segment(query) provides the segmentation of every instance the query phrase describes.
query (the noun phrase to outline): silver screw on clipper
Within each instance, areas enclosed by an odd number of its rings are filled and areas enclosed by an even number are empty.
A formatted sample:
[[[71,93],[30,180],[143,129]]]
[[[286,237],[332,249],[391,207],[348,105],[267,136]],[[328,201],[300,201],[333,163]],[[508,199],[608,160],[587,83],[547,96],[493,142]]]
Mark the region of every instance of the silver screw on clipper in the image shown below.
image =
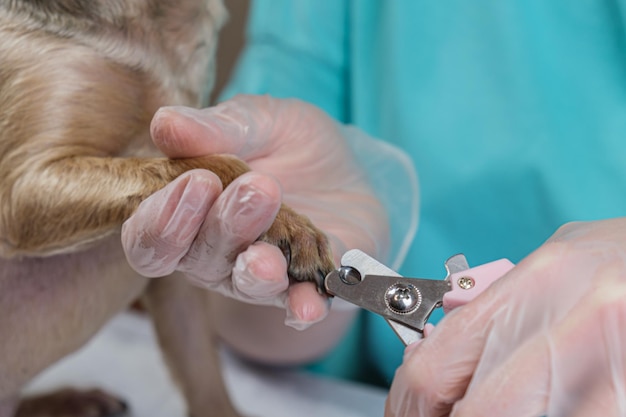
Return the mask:
[[[347,285],[354,285],[359,283],[362,281],[362,277],[358,270],[352,267],[346,266],[342,266],[338,271],[339,276],[342,282]]]
[[[470,277],[465,276],[460,278],[459,278],[457,282],[460,288],[465,289],[463,290],[468,290],[474,287],[475,283],[474,279]]]
[[[419,290],[414,286],[410,284],[396,283],[387,289],[385,296],[385,303],[389,309],[398,314],[408,314],[416,310],[422,302],[422,296]]]

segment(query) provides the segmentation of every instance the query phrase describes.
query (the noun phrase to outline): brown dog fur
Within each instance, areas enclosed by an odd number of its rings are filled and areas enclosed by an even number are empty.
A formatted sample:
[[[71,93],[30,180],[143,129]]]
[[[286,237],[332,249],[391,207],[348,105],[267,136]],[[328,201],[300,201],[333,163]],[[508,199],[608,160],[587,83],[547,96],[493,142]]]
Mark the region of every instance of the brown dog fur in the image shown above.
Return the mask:
[[[0,0],[0,335],[0,417],[50,415],[81,415],[95,403],[104,414],[120,411],[122,405],[103,394],[69,392],[18,402],[20,388],[42,369],[84,344],[111,316],[125,307],[137,296],[143,295],[156,327],[162,349],[188,403],[189,412],[195,416],[235,416],[220,377],[214,332],[207,307],[209,293],[188,285],[183,277],[167,277],[149,281],[135,274],[126,263],[119,239],[121,225],[144,199],[189,169],[202,168],[215,172],[226,186],[249,168],[235,157],[224,155],[174,160],[161,157],[149,138],[149,123],[156,110],[163,105],[203,106],[212,83],[211,70],[218,31],[226,15],[219,0]],[[280,246],[290,257],[289,276],[299,280],[311,280],[334,267],[325,238],[309,221],[283,205],[272,228],[260,238]],[[59,402],[70,408],[50,414]],[[187,328],[180,330],[184,318]]]

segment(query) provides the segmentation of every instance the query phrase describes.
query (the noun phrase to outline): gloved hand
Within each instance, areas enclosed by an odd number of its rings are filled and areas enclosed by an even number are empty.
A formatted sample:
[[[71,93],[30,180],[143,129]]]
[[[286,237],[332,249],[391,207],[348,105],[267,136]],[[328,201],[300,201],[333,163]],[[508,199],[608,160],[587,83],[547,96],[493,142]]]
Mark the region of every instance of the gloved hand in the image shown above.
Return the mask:
[[[613,417],[626,416],[626,218],[594,222],[568,224],[559,229],[549,240],[473,301],[447,315],[425,339],[407,348],[403,363],[396,373],[387,402],[385,416],[482,416],[540,416],[559,417],[594,416]]]
[[[367,176],[357,163],[342,127],[317,108],[297,100],[284,100],[255,96],[240,96],[215,107],[202,110],[178,107],[161,109],[155,116],[152,125],[153,140],[158,148],[169,157],[180,158],[222,153],[233,154],[246,161],[253,171],[237,179],[220,195],[220,182],[211,172],[199,170],[188,172],[143,202],[135,213],[123,226],[122,242],[130,264],[141,274],[153,277],[166,275],[176,270],[182,271],[196,284],[246,302],[287,307],[287,323],[300,328],[324,318],[328,309],[328,302],[318,294],[313,283],[298,283],[289,287],[284,256],[277,247],[255,241],[271,224],[282,200],[297,211],[308,216],[314,224],[328,235],[336,260],[349,248],[359,248],[375,256],[384,257],[389,248],[389,231],[385,210],[368,183]],[[380,153],[388,155],[385,164],[398,165],[397,153],[385,146]],[[234,264],[228,260],[233,251],[240,251]]]

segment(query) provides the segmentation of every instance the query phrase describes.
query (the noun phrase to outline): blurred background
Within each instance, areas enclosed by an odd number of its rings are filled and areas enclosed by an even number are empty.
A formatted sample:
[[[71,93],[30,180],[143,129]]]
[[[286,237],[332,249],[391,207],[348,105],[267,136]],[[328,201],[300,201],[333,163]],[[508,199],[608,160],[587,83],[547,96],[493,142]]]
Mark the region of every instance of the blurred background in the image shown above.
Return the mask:
[[[220,34],[220,38],[217,53],[217,65],[216,84],[211,96],[211,103],[214,104],[221,91],[227,82],[245,41],[245,25],[247,20],[249,4],[249,0],[224,0],[224,3],[229,13],[229,19]]]

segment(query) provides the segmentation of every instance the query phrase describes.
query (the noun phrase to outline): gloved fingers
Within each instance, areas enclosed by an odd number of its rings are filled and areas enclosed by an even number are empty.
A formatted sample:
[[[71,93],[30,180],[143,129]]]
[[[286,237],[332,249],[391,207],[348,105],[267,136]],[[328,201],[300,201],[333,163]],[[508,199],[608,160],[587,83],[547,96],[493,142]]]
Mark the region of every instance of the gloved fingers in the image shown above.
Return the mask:
[[[286,294],[289,283],[287,275],[287,263],[283,253],[278,247],[260,241],[253,244],[238,256],[233,269],[233,284],[236,292],[244,298],[261,302],[266,300],[279,307],[285,307],[284,298],[277,297],[282,293]]]
[[[550,387],[553,352],[545,334],[537,334],[521,346],[513,351],[509,352],[507,359],[500,363],[498,367],[484,372],[480,378],[472,380],[463,398],[455,403],[450,417],[485,416],[489,415],[514,417],[543,416],[550,392]],[[491,354],[488,347],[483,354],[483,358]]]
[[[553,417],[594,417],[598,416],[607,417],[623,417],[626,413],[626,403],[624,387],[618,387],[609,382],[605,379],[606,374],[593,372],[585,376],[585,379],[578,385],[582,390],[573,392],[558,392],[558,388],[552,388],[551,397],[548,402],[546,411],[537,415]],[[557,401],[553,401],[553,397],[560,397]],[[560,379],[559,374],[556,379]]]
[[[415,374],[415,382],[419,384],[417,390],[424,393],[425,409],[438,410],[446,404],[450,405],[462,398],[470,380],[475,373],[499,366],[501,362],[507,360],[508,350],[516,347],[552,320],[560,316],[553,311],[557,303],[567,311],[579,299],[567,295],[578,295],[579,288],[568,289],[563,287],[563,270],[552,265],[562,256],[563,248],[555,246],[545,251],[537,251],[522,261],[505,276],[499,279],[470,303],[447,314],[413,354],[408,355],[407,363]],[[500,341],[504,346],[498,353],[490,356],[483,354],[487,344],[499,328],[505,329]],[[579,266],[578,270],[586,272],[592,269]],[[482,367],[478,370],[476,365],[482,360]],[[560,291],[565,297],[554,297]],[[560,266],[568,262],[556,262]]]
[[[551,385],[551,391],[547,411],[549,416],[626,416],[626,327],[626,285],[623,272],[612,276],[609,266],[603,279],[603,285],[597,287],[578,303],[576,307],[554,333],[554,338],[551,342],[555,347]]]
[[[490,374],[499,365],[506,364],[506,356],[509,352],[495,352],[502,357],[495,359],[489,357],[488,349],[493,327],[498,326],[497,320],[508,317],[507,304],[480,299],[490,291],[488,290],[473,302],[448,314],[434,329],[430,329],[428,337],[406,350],[402,366],[397,371],[391,388],[385,416],[395,416],[400,417],[411,416],[430,417],[447,416],[452,412],[454,404],[458,404],[455,411],[459,416],[490,415],[510,415],[489,412],[473,414],[475,404],[471,398],[483,398],[467,392],[473,377],[477,374],[483,374],[483,381],[489,388]],[[482,362],[485,358],[489,358],[484,370]],[[495,383],[496,388],[500,388],[502,378]],[[509,390],[516,389],[510,384],[506,384]],[[491,408],[498,406],[490,402]],[[495,401],[501,397],[494,396]]]
[[[422,411],[420,405],[417,400],[417,396],[412,392],[407,389],[399,388],[398,387],[407,383],[403,377],[406,375],[400,372],[402,368],[399,368],[396,372],[389,392],[386,399],[384,409],[384,417],[393,417],[420,416],[428,417],[430,415]],[[447,416],[446,412],[439,415],[442,416]]]
[[[622,332],[619,326],[603,327],[606,322],[596,321],[599,317],[592,313],[593,305],[603,301],[591,294],[589,300],[582,301],[576,310],[552,328],[537,333],[522,345],[507,354],[507,358],[494,369],[488,364],[488,370],[482,372],[480,363],[464,398],[455,404],[451,417],[459,417],[481,415],[532,416],[593,416],[597,415],[610,416],[624,415],[620,410],[626,410],[624,386],[624,364],[623,341],[607,343],[607,337],[613,339]],[[492,354],[498,354],[504,347],[498,343],[488,341],[482,356],[487,359]],[[492,340],[502,340],[506,334],[494,334]],[[604,308],[613,315],[616,309],[612,306]],[[503,328],[498,333],[507,332]],[[607,355],[612,350],[616,353]]]
[[[614,392],[603,378],[608,377],[607,373],[590,367],[588,363],[584,363],[590,356],[600,353],[593,347],[587,346],[587,352],[583,352],[583,356],[574,359],[570,366],[574,367],[573,371],[580,374],[576,376],[569,370],[564,370],[558,365],[553,366],[551,374],[553,381],[549,397],[546,402],[546,409],[542,415],[547,415],[559,417],[586,416],[621,416],[625,414],[615,414],[610,412],[616,405]],[[554,357],[556,361],[562,362],[558,356],[559,352],[555,352]],[[570,361],[572,355],[566,354]],[[588,344],[579,342],[584,347]],[[566,380],[572,377],[576,380]],[[604,402],[599,402],[600,398]]]
[[[473,301],[447,315],[426,339],[407,353],[403,364],[396,373],[387,404],[387,416],[429,416],[530,415],[571,416],[583,409],[589,415],[625,415],[626,405],[626,299],[626,263],[620,241],[605,238],[606,232],[615,233],[613,225],[572,224],[527,258]],[[598,385],[615,394],[610,405],[599,405]],[[596,412],[591,411],[596,402]]]
[[[197,109],[179,106],[160,108],[152,119],[151,130],[153,141],[161,151],[171,158],[190,157],[197,157],[209,154],[224,153],[234,154],[243,159],[266,153],[265,147],[273,145],[269,140],[276,121],[276,108],[284,105],[282,101],[266,96],[238,96],[216,106],[202,109]]]
[[[567,407],[562,407],[554,411],[551,411],[546,415],[558,417],[594,417],[598,416],[607,417],[623,417],[626,413],[626,406],[624,398],[624,392],[615,391],[615,387],[608,386],[600,381],[589,381],[589,385],[585,391],[581,392],[579,396],[573,397]]]
[[[532,298],[511,304],[496,316],[471,383],[463,399],[456,404],[452,416],[495,415],[519,416],[534,415],[570,416],[587,409],[592,413],[579,415],[616,415],[611,410],[626,409],[626,367],[624,327],[626,323],[626,286],[620,262],[606,261],[604,265],[590,269],[596,271],[595,281],[598,285],[564,314],[558,316],[534,304]],[[516,338],[516,323],[508,318],[513,315],[524,318],[529,311],[538,308],[553,317],[551,321],[535,321],[534,331],[525,330],[520,338]],[[604,392],[622,393],[621,405],[615,395],[612,403],[597,404],[600,393],[595,389],[601,385]],[[576,280],[576,271],[572,271],[569,278]]]
[[[152,121],[151,132],[154,143],[166,155],[173,158],[194,157],[219,153],[233,154],[249,163],[256,170],[275,173],[284,183],[285,188],[291,189],[292,173],[299,172],[297,184],[310,182],[309,186],[327,181],[349,183],[356,179],[363,181],[337,123],[317,107],[295,99],[277,99],[267,96],[253,96],[241,95],[210,108],[196,109],[181,107],[164,107],[157,112]],[[308,146],[313,138],[317,142],[315,147]]]
[[[498,318],[506,318],[511,294],[521,294],[516,289],[520,284],[515,267],[507,276],[503,277],[470,303],[447,314],[442,320],[417,347],[413,346],[406,352],[402,366],[398,369],[390,391],[389,407],[397,407],[396,411],[389,409],[388,415],[403,416],[401,410],[406,410],[407,415],[413,415],[411,410],[418,410],[417,415],[424,417],[447,415],[451,412],[452,406],[463,397],[482,357],[491,330]],[[408,408],[397,402],[402,399],[411,401],[412,408]]]
[[[329,299],[319,294],[316,285],[312,282],[297,282],[291,284],[288,290],[287,309],[287,315],[285,324],[298,330],[303,330],[324,319],[330,310],[330,303]]]
[[[281,191],[279,185],[270,177],[254,172],[249,172],[235,179],[217,199],[209,211],[196,237],[189,250],[180,262],[180,270],[187,273],[197,284],[211,289],[222,290],[232,293],[231,273],[238,254],[243,251],[270,227],[281,205]],[[216,283],[220,286],[226,288],[215,288]]]
[[[221,180],[214,174],[204,170],[192,170],[183,174],[162,189],[150,196],[140,204],[135,213],[123,224],[121,240],[129,264],[139,273],[148,277],[156,277],[168,275],[178,267],[179,260],[186,254],[189,246],[194,239],[213,203],[222,190]]]
[[[474,363],[459,363],[459,358],[470,359],[475,355],[470,354],[451,358],[454,365],[447,367],[445,358],[437,357],[432,353],[438,341],[431,336],[415,345],[405,353],[402,365],[396,371],[389,393],[385,411],[385,417],[406,417],[411,416],[430,417],[447,416],[451,409],[452,405],[462,397],[467,386]],[[454,376],[451,371],[457,371]]]
[[[463,397],[483,353],[492,317],[497,316],[502,306],[487,298],[490,288],[472,302],[447,314],[435,328],[429,331],[429,335],[416,346],[412,346],[406,351],[403,363],[397,372],[391,387],[389,407],[399,407],[395,410],[389,410],[389,415],[418,415],[424,417],[448,415],[454,403]],[[411,401],[411,409],[398,402],[402,399]],[[410,414],[403,414],[400,410],[404,409]],[[419,410],[415,414],[409,410]]]
[[[286,308],[286,315],[285,324],[299,330],[304,330],[313,324],[322,320],[328,313],[330,307],[328,299],[319,294],[315,285],[309,282],[293,282],[290,286],[287,274],[287,264],[283,254],[278,247],[262,242],[256,242],[238,256],[233,272],[233,280],[235,291],[243,300],[253,300],[258,304],[267,304]]]

